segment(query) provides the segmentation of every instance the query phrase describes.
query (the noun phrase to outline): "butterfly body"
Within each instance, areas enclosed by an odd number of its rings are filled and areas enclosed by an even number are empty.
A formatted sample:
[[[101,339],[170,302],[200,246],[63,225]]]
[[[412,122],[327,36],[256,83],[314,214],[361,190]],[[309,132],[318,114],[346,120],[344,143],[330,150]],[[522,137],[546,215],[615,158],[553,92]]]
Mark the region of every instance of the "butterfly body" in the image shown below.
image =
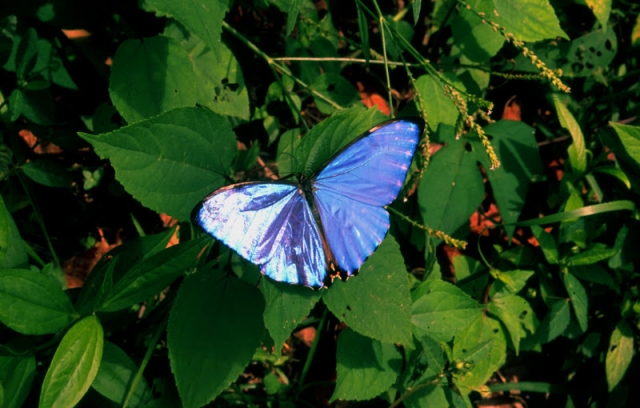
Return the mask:
[[[338,152],[310,177],[300,176],[297,182],[282,181],[241,183],[221,188],[205,199],[197,215],[197,221],[205,230],[237,252],[246,259],[261,266],[261,272],[277,281],[300,284],[316,288],[321,287],[327,278],[327,269],[349,276],[355,272],[383,240],[389,228],[389,215],[384,207],[395,199],[401,188],[424,125],[420,119],[400,119],[386,122],[358,137]]]

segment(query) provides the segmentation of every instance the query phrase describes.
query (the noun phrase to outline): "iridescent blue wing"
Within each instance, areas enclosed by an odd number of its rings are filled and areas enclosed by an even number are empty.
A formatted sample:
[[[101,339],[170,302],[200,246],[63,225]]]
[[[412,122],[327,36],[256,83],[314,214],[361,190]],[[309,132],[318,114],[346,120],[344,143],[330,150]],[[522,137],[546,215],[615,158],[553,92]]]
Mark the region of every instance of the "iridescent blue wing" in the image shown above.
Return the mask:
[[[359,268],[368,256],[374,251],[384,238],[389,228],[389,214],[383,206],[390,204],[397,196],[402,186],[424,126],[421,119],[398,119],[383,123],[357,138],[338,153],[320,170],[312,182],[315,200],[322,224],[322,228],[337,267],[349,275]]]
[[[308,204],[304,196],[295,184],[272,182],[270,183],[242,183],[219,189],[206,199],[197,215],[197,221],[206,231],[224,243],[246,259],[261,266],[262,273],[277,281],[321,287],[326,274],[326,260],[319,231]]]

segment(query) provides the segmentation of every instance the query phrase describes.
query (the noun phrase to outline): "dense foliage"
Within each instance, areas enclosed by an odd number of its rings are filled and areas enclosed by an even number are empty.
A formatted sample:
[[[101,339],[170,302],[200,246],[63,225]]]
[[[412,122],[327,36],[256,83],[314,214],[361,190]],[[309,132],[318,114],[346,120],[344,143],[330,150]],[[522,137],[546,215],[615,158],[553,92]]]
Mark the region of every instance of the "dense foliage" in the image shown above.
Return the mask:
[[[640,108],[640,5],[628,0],[446,0],[405,2],[277,0],[206,0],[82,1],[20,0],[0,4],[0,132],[0,407],[126,406],[130,407],[271,406],[328,406],[342,400],[358,406],[470,407],[478,403],[522,401],[529,406],[623,406],[639,399],[640,364],[635,356],[640,326],[640,222],[640,127],[635,126]],[[389,207],[393,222],[389,234],[354,277],[320,290],[275,282],[191,223],[192,210],[212,191],[238,181],[274,179],[317,168],[343,144],[390,116],[421,115],[428,125],[399,199]],[[319,140],[325,149],[310,154],[306,140]]]

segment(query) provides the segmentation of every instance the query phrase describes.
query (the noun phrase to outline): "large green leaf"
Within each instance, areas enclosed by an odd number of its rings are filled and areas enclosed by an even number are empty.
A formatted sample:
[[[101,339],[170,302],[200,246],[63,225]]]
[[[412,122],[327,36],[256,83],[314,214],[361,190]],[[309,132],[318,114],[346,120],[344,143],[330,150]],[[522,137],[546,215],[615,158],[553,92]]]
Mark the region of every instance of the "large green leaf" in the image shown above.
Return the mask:
[[[129,307],[159,293],[196,263],[198,256],[211,239],[204,234],[200,239],[187,241],[170,247],[137,264],[132,268],[120,279],[114,282],[112,288],[101,307],[100,311],[115,311]]]
[[[380,342],[347,329],[341,332],[338,341],[336,358],[337,362],[337,373],[336,386],[330,402],[340,399],[345,400],[354,400],[359,401],[372,399],[386,391],[395,381],[400,371],[402,364],[402,357],[395,345]]]
[[[589,77],[596,75],[607,69],[616,55],[618,48],[616,32],[610,27],[606,30],[599,30],[588,33],[569,42],[546,42],[534,45],[533,50],[538,57],[547,64],[549,69],[561,69],[564,77]],[[523,55],[518,55],[515,59],[515,66],[510,69],[532,72],[539,72],[538,68],[533,64],[529,58]]]
[[[558,118],[562,127],[568,130],[572,138],[573,142],[568,149],[568,155],[572,170],[579,175],[585,171],[587,166],[587,151],[584,136],[580,127],[574,117],[557,95],[553,95],[552,99],[557,113]]]
[[[36,373],[36,360],[34,354],[31,352],[17,354],[0,345],[0,383],[4,390],[4,401],[1,406],[4,408],[21,408],[28,395],[34,378]]]
[[[607,382],[610,393],[621,380],[630,364],[634,354],[634,338],[632,330],[625,321],[620,321],[616,326],[611,336],[605,362]]]
[[[494,271],[497,275],[495,280],[491,286],[490,295],[492,298],[496,298],[504,296],[509,296],[517,293],[522,290],[529,278],[534,275],[534,271],[520,270],[515,270],[511,271]]]
[[[618,124],[610,122],[610,126],[614,129],[621,141],[630,157],[634,159],[636,163],[640,166],[640,127]]]
[[[163,0],[146,0],[145,5],[150,9],[163,13],[176,19],[188,29],[200,38],[212,49],[219,43],[223,20],[227,11],[229,2],[225,0],[194,1],[194,2],[185,1]]]
[[[258,289],[216,270],[201,270],[185,279],[180,288],[169,318],[168,333],[169,358],[183,405],[188,408],[202,406],[215,398],[235,380],[249,363],[263,336],[264,328],[262,317],[264,302]]]
[[[336,279],[329,290],[324,294],[323,299],[329,310],[339,319],[343,321],[352,329],[361,334],[378,340],[384,343],[395,343],[408,344],[411,340],[411,302],[406,269],[400,249],[396,241],[389,234],[378,248],[363,264],[357,276],[352,277],[346,282]]]
[[[585,0],[587,5],[593,12],[598,21],[602,27],[606,29],[609,18],[611,12],[612,4],[612,0]]]
[[[471,214],[478,208],[484,197],[484,184],[476,163],[475,154],[465,149],[465,141],[454,141],[449,145],[442,148],[434,155],[427,171],[421,181],[418,188],[418,199],[423,222],[430,227],[451,234],[467,222]]]
[[[294,151],[295,157],[293,165],[294,172],[302,172],[309,177],[343,147],[361,134],[369,130],[374,125],[378,113],[377,109],[352,108],[335,114],[315,126],[302,140]]]
[[[413,301],[412,314],[412,322],[415,327],[416,335],[424,333],[438,341],[448,342],[454,336],[470,324],[478,315],[482,314],[482,306],[461,290],[452,284],[439,280],[430,280],[422,283],[412,294]]]
[[[537,326],[537,321],[535,321],[535,313],[526,299],[516,295],[510,295],[492,299],[488,306],[488,310],[499,319],[504,325],[510,337],[512,343],[517,355],[520,348],[520,340],[528,334],[523,330],[525,329],[532,335]]]
[[[359,102],[359,95],[355,87],[345,78],[338,73],[330,73],[325,73],[318,77],[311,87],[320,94],[340,107],[345,108],[351,107]],[[314,94],[314,99],[318,109],[325,114],[331,114],[338,110],[338,109]]]
[[[493,28],[481,19],[476,13],[481,12],[490,15],[494,4],[489,0],[476,0],[467,2],[475,12],[462,7],[452,24],[452,31],[454,43],[471,62],[483,62],[487,61],[497,53],[503,45],[505,40],[501,34],[493,30]]]
[[[71,407],[79,402],[91,385],[99,369],[103,348],[103,330],[97,316],[89,316],[76,323],[64,336],[54,355],[45,377],[41,390],[39,407]]]
[[[485,383],[495,371],[503,365],[506,359],[506,339],[505,334],[498,321],[484,315],[480,314],[468,325],[464,331],[455,336],[453,348],[453,361],[461,360],[471,364],[470,369],[457,377],[458,383],[463,389],[477,389]]]
[[[4,202],[3,198],[0,195],[0,267],[5,268],[17,268],[26,267],[28,262],[27,254],[20,234],[15,223]]]
[[[105,341],[103,351],[102,358],[98,372],[91,386],[98,392],[109,399],[119,404],[123,404],[129,390],[132,386],[133,380],[138,370],[137,366],[125,352],[120,348],[112,343]],[[144,378],[140,378],[133,393],[128,405],[132,407],[137,407],[141,405],[151,398],[151,390]]]
[[[523,0],[519,1],[501,0],[492,0],[495,7],[495,12],[488,16],[488,18],[504,27],[506,32],[511,33],[520,41],[531,42],[559,37],[569,40],[568,36],[561,28],[557,17],[551,5],[548,0]]]
[[[569,302],[564,299],[560,299],[553,302],[550,309],[540,325],[535,335],[543,345],[544,344],[551,341],[560,335],[563,334],[569,325],[570,321],[570,315]]]
[[[176,230],[171,229],[163,233],[150,235],[130,240],[108,252],[108,256],[100,260],[93,269],[86,279],[78,296],[76,304],[77,310],[81,313],[95,312],[100,307],[111,291],[114,279],[119,279],[127,273],[130,269],[166,248],[167,244]]]
[[[468,256],[461,255],[453,257],[453,264],[456,280],[456,286],[475,299],[479,299],[481,294],[486,290],[490,275],[485,265],[478,261]]]
[[[275,345],[276,354],[280,354],[282,346],[291,333],[303,320],[318,301],[322,295],[323,291],[315,291],[310,288],[298,285],[293,285],[274,281],[265,277],[261,280],[260,288],[265,300],[264,323],[274,341]]]
[[[80,133],[81,136],[92,144],[97,154],[104,158],[109,158],[116,171],[116,177],[130,194],[143,204],[158,212],[165,212],[181,220],[189,220],[192,209],[207,195],[224,184],[236,150],[236,143],[234,133],[226,119],[206,109],[190,108],[181,108],[109,133],[94,135]]]
[[[459,114],[458,110],[451,99],[444,95],[443,84],[437,79],[430,75],[423,75],[417,78],[415,85],[419,91],[423,101],[429,128],[433,133],[439,130],[439,126],[443,126],[452,129],[454,128]]]
[[[131,123],[150,118],[175,108],[195,106],[198,93],[196,78],[187,52],[174,40],[166,37],[158,36],[139,40],[127,40],[120,45],[114,57],[111,73],[109,91],[111,99],[114,105],[127,122]]]
[[[7,269],[0,271],[0,321],[17,332],[30,335],[53,333],[63,328],[71,322],[78,316],[65,292],[51,279],[33,270]]]
[[[502,164],[499,168],[487,171],[487,175],[492,188],[493,194],[504,223],[511,224],[516,222],[524,206],[531,182],[532,177],[541,173],[543,168],[533,128],[519,121],[501,120],[484,128],[486,134],[492,136],[492,144]],[[490,161],[479,140],[474,140],[473,145],[477,160],[487,169],[491,168]],[[515,229],[515,225],[505,225],[506,234],[511,237]]]
[[[461,408],[468,407],[464,403],[463,399],[449,386],[433,385],[429,385],[417,389],[408,396],[404,402],[407,408],[440,407]]]
[[[540,226],[535,225],[531,227],[531,229],[534,236],[537,240],[544,255],[547,261],[551,264],[558,264],[558,260],[559,258],[557,244],[554,238],[551,234],[547,232]]]
[[[195,72],[197,87],[197,102],[222,115],[234,116],[245,120],[249,120],[249,103],[248,92],[240,66],[234,55],[223,42],[216,42],[214,49],[207,46],[201,39],[194,35],[189,35],[183,27],[176,22],[167,26],[164,34],[180,42],[181,46],[187,51]]]

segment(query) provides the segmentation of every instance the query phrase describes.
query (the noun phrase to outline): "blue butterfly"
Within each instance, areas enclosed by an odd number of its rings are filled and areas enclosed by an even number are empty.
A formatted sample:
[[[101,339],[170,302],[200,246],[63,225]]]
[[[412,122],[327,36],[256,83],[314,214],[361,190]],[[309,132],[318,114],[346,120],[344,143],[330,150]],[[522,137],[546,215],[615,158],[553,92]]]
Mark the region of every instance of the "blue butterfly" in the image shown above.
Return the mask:
[[[425,123],[420,118],[404,118],[384,122],[358,137],[338,152],[310,177],[299,176],[298,181],[246,182],[223,187],[206,198],[196,216],[197,222],[209,233],[251,262],[260,265],[263,274],[277,281],[304,285],[316,288],[322,287],[329,269],[335,273],[341,272],[348,277],[353,274],[374,251],[384,238],[390,226],[389,214],[384,207],[394,201],[402,186]]]

